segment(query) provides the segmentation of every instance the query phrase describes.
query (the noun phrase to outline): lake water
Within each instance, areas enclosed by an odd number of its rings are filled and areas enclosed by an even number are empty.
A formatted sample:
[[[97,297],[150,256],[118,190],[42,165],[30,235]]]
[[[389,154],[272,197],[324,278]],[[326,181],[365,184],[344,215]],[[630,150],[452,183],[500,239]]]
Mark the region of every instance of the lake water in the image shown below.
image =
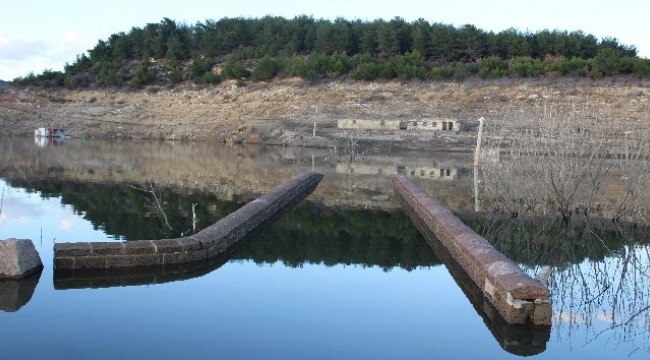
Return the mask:
[[[352,159],[344,149],[319,149],[229,146],[219,144],[142,141],[103,141],[72,139],[59,143],[22,138],[4,138],[0,144],[0,239],[16,238],[32,239],[46,267],[41,274],[21,282],[0,282],[0,352],[7,359],[223,358],[240,359],[405,359],[507,359],[527,355],[537,359],[647,359],[650,354],[650,277],[649,235],[645,227],[605,222],[560,224],[552,217],[506,217],[485,211],[474,213],[472,154],[427,153],[381,149],[360,149]],[[211,224],[291,177],[312,169],[326,175],[316,191],[294,209],[217,265],[175,278],[159,277],[154,284],[145,276],[70,284],[54,275],[52,245],[61,242],[156,239],[187,235]],[[543,266],[552,266],[553,325],[549,328],[514,327],[489,321],[483,304],[471,298],[472,287],[452,275],[393,200],[391,176],[404,172],[533,275]]]

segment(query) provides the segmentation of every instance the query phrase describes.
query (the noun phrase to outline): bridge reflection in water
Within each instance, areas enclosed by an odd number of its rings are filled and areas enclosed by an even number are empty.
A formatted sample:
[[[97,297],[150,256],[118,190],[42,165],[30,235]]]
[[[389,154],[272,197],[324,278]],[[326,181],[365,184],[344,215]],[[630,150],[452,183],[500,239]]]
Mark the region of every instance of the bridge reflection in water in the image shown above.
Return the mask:
[[[621,234],[621,224],[612,222],[608,210],[613,202],[601,202],[603,211],[574,214],[567,225],[558,224],[556,213],[550,213],[542,200],[532,203],[520,195],[536,194],[526,190],[533,187],[522,174],[501,172],[495,183],[510,190],[497,202],[491,200],[493,193],[482,190],[484,213],[473,214],[471,178],[466,170],[472,163],[460,155],[421,155],[422,159],[410,153],[371,157],[350,163],[368,165],[368,175],[358,166],[352,174],[342,165],[347,165],[327,150],[273,148],[221,147],[203,143],[127,142],[99,142],[71,140],[68,146],[44,150],[34,145],[32,138],[0,142],[0,172],[9,185],[40,192],[45,196],[60,197],[63,203],[70,204],[98,227],[119,239],[137,239],[165,229],[156,208],[148,207],[146,195],[127,185],[164,191],[168,202],[162,206],[175,230],[185,230],[192,225],[191,205],[196,202],[199,225],[209,224],[266,191],[281,178],[313,168],[313,154],[317,170],[326,174],[322,184],[307,203],[288,214],[266,232],[219,261],[196,267],[149,269],[144,273],[122,274],[55,273],[54,282],[56,289],[68,289],[153,284],[194,278],[212,272],[228,261],[241,259],[258,263],[281,262],[287,266],[297,267],[304,263],[326,264],[359,264],[363,266],[398,267],[406,269],[439,266],[441,262],[414,228],[401,225],[409,222],[393,200],[390,173],[413,168],[414,173],[406,173],[430,193],[440,195],[442,203],[507,256],[530,270],[546,264],[554,269],[550,284],[554,299],[554,312],[570,311],[572,317],[587,319],[586,326],[554,318],[553,328],[559,342],[571,342],[572,335],[597,336],[598,328],[594,326],[597,302],[579,303],[570,297],[578,292],[583,298],[605,300],[604,311],[626,324],[609,332],[621,335],[620,343],[634,343],[627,335],[642,330],[636,321],[647,317],[647,281],[638,286],[639,279],[647,279],[647,256],[634,261],[634,248],[646,251],[650,232],[641,221],[630,223],[624,232],[638,235]],[[478,291],[469,286],[445,263],[463,291],[501,346],[509,352],[520,354],[544,351],[550,329],[507,326],[496,317]],[[622,199],[626,193],[614,185],[622,179],[618,174],[604,184],[606,198]],[[457,176],[453,181],[420,175],[427,170],[457,169]],[[608,275],[604,283],[583,284],[582,278],[600,279]],[[630,274],[620,269],[633,269],[636,275],[617,280],[614,275]],[[508,164],[504,158],[487,165],[497,169]],[[647,206],[647,192],[631,199]],[[645,208],[627,207],[621,222],[632,210]],[[616,292],[625,300],[612,303]],[[498,212],[499,219],[491,219],[492,212]],[[534,164],[534,157],[525,164]]]

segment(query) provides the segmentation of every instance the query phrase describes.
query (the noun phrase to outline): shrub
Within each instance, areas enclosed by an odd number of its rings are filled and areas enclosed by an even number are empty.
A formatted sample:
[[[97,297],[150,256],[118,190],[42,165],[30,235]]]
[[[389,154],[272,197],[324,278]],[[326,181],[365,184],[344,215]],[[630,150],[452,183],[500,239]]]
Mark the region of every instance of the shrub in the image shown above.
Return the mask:
[[[602,48],[598,53],[594,59],[595,63],[595,69],[603,75],[606,76],[610,76],[615,75],[619,73],[619,69],[620,55],[617,49],[609,48]]]
[[[483,78],[497,78],[503,76],[507,71],[507,63],[497,56],[494,55],[487,58],[482,59],[478,64],[479,68],[479,75]]]
[[[428,75],[431,79],[435,80],[439,80],[448,79],[452,77],[453,71],[450,67],[438,66],[440,67],[434,67],[430,70]]]
[[[379,76],[386,79],[392,79],[396,77],[397,75],[396,69],[396,65],[394,59],[389,59],[382,64],[380,65]]]
[[[366,62],[360,64],[354,68],[351,72],[352,78],[356,80],[369,80],[367,81],[373,80],[377,78],[379,74],[381,66],[372,62]]]
[[[226,62],[223,67],[222,71],[222,75],[228,78],[234,79],[238,79],[247,78],[251,73],[244,67],[243,62],[239,57],[235,56],[231,56]]]
[[[364,63],[371,63],[375,62],[375,61],[372,55],[368,53],[359,53],[352,57],[351,64],[351,68],[355,68]]]
[[[202,80],[203,75],[207,72],[210,72],[214,65],[214,61],[206,59],[202,60],[197,57],[193,57],[190,69],[190,78],[195,81]]]
[[[284,72],[286,76],[292,77],[296,76],[299,77],[303,77],[306,73],[307,64],[306,66],[306,60],[303,56],[299,56],[294,54],[285,61],[284,68]]]
[[[334,75],[339,76],[348,73],[351,69],[351,65],[350,61],[347,56],[344,52],[336,52],[328,58],[327,67],[327,72]]]
[[[650,76],[650,60],[646,59],[642,59],[636,58],[632,66],[632,74],[642,76]]]
[[[427,73],[426,64],[422,55],[419,51],[415,50],[402,55],[396,56],[393,61],[396,75],[400,78],[407,79],[417,78],[422,79],[426,78]]]
[[[221,76],[218,75],[213,73],[214,72],[209,71],[209,72],[204,73],[201,79],[204,84],[218,84],[222,81]]]
[[[277,74],[278,70],[278,65],[276,61],[272,58],[266,54],[259,62],[253,71],[253,79],[256,81],[266,81],[272,79]]]
[[[566,72],[562,73],[566,75],[583,76],[587,76],[587,62],[585,59],[574,57],[566,61]]]
[[[465,64],[461,62],[457,62],[453,65],[452,72],[452,78],[456,80],[461,80],[465,79],[471,75],[472,73],[468,66],[468,65]]]

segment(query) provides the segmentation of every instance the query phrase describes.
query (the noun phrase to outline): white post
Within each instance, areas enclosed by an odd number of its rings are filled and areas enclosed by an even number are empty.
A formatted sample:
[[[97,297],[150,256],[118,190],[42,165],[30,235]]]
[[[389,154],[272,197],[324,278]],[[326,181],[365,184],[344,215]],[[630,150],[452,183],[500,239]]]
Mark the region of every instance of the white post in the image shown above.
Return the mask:
[[[318,106],[314,106],[315,108],[314,125],[313,130],[312,137],[315,137],[316,135],[316,124],[317,120],[316,119],[318,115]]]
[[[478,212],[480,211],[479,190],[479,181],[478,181],[480,161],[481,151],[482,136],[483,132],[484,118],[482,117],[478,119],[479,123],[478,135],[477,139],[477,143],[475,151],[474,166],[474,189],[475,207],[475,211]]]
[[[192,220],[193,234],[197,233],[196,232],[196,228],[197,220],[195,209],[196,205],[198,205],[198,203],[192,203],[192,214],[193,222]]]

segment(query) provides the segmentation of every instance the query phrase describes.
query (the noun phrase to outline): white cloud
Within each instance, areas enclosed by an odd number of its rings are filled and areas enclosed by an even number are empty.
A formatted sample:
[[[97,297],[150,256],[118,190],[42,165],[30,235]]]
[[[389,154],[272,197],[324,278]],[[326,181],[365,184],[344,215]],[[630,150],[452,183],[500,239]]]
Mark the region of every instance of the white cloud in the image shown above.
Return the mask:
[[[66,30],[59,31],[54,34],[47,34],[48,38],[39,39],[12,35],[0,29],[0,79],[9,80],[26,75],[30,72],[39,73],[47,69],[62,71],[65,63],[75,62],[76,56],[87,51],[97,39],[91,38],[85,33]]]
[[[563,311],[559,313],[553,315],[556,317],[556,323],[557,321],[575,324],[584,324],[585,322],[584,318],[580,315],[574,313]]]
[[[60,223],[62,231],[63,230],[70,230],[79,228],[78,224],[76,223],[76,219],[65,217],[67,218],[62,218]]]
[[[45,43],[41,41],[23,38],[11,37],[0,32],[0,61],[11,60],[22,60],[26,59],[35,53],[43,52],[46,48]]]

